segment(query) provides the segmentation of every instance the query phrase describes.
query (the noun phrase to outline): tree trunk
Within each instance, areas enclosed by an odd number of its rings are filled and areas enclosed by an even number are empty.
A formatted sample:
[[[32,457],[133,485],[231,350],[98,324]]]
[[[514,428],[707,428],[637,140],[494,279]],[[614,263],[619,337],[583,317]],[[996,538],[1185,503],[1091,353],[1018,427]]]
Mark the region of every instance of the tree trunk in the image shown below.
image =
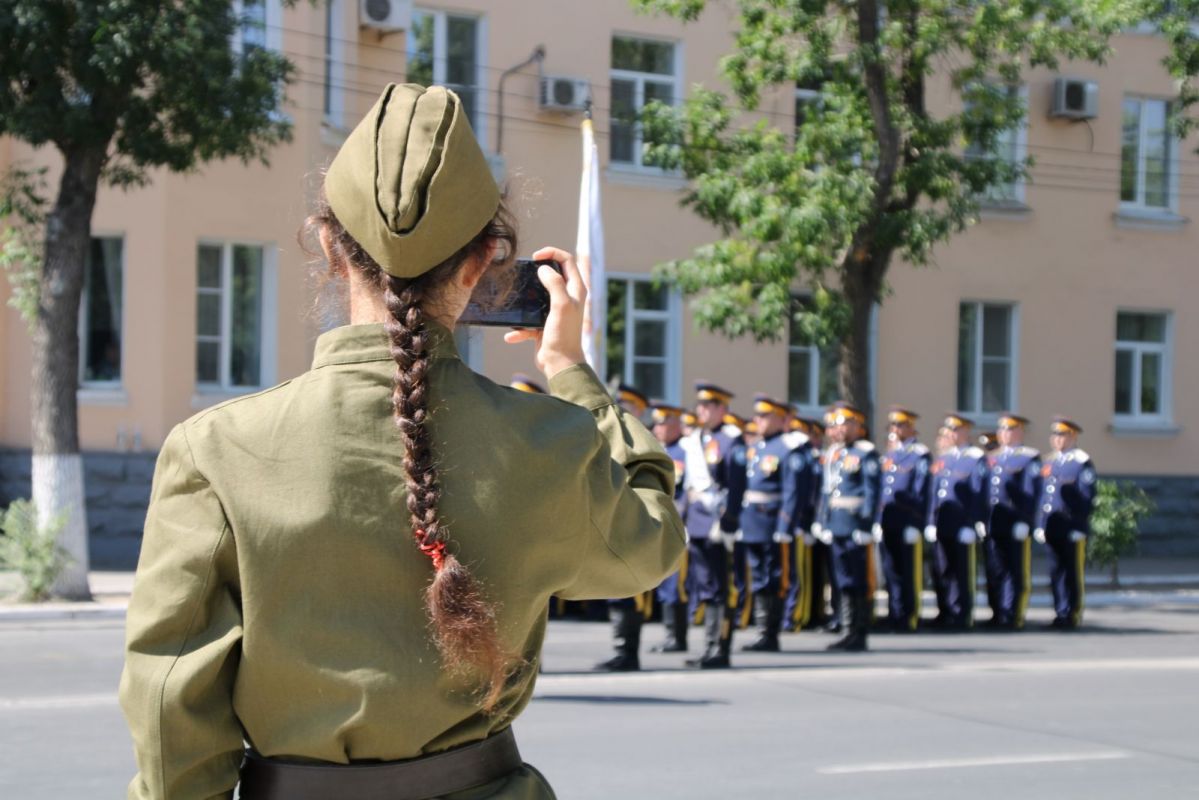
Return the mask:
[[[851,253],[842,268],[843,291],[851,312],[849,327],[840,347],[840,360],[838,376],[839,387],[842,398],[864,412],[870,426],[873,420],[873,390],[870,371],[872,352],[870,328],[874,305],[878,299],[889,256],[866,254],[860,257]]]
[[[79,309],[90,236],[90,227],[100,173],[105,160],[104,149],[85,149],[64,153],[65,163],[58,194],[46,221],[44,258],[39,289],[39,305],[32,338],[32,383],[33,500],[41,527],[60,516],[65,521],[58,540],[71,559],[54,586],[54,594],[70,599],[90,599],[88,580],[88,530],[84,500],[83,474],[78,437],[77,394],[79,378]]]

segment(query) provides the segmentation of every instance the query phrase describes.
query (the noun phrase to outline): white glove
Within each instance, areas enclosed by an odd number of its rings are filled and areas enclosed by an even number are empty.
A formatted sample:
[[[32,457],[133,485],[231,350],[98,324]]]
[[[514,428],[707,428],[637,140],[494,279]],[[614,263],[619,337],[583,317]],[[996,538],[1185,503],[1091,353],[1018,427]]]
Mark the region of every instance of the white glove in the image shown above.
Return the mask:
[[[1024,542],[1029,536],[1030,530],[1028,524],[1023,522],[1016,522],[1013,527],[1013,538],[1017,541]]]
[[[874,542],[874,539],[870,531],[860,530],[861,529],[853,531],[852,538],[855,544],[863,546]]]
[[[958,540],[960,544],[967,545],[975,543],[976,539],[976,534],[975,530],[969,527],[963,527],[959,529],[958,536]]]
[[[975,530],[979,541],[985,539],[987,535],[987,529],[985,523],[981,522],[975,523]]]
[[[872,528],[871,532],[874,543],[881,543],[883,539],[883,530],[880,523],[875,523]]]
[[[937,531],[935,525],[929,525],[924,528],[924,537],[927,542],[934,543],[937,538]]]
[[[1045,532],[1044,529],[1039,528],[1033,531],[1033,537],[1036,542],[1040,544],[1045,544],[1046,542]]]
[[[917,528],[910,526],[904,528],[903,535],[905,544],[910,545],[914,545],[919,539],[921,535],[920,531]]]
[[[813,534],[809,532],[801,532],[802,536],[803,542],[805,546],[810,547],[814,546],[818,542],[817,537]]]
[[[773,542],[781,544],[785,543],[790,544],[795,540],[793,535],[783,531],[776,531],[773,535]]]
[[[821,526],[814,531],[817,539],[825,545],[831,545],[833,540],[833,535],[832,531]]]
[[[741,531],[730,533],[723,533],[722,538],[726,551],[730,554],[734,552],[736,542],[741,538]]]
[[[1071,542],[1077,542],[1086,541],[1087,537],[1086,533],[1076,530],[1071,532],[1070,537]]]
[[[708,539],[715,544],[723,541],[723,534],[720,527],[719,522],[714,522],[710,529]]]

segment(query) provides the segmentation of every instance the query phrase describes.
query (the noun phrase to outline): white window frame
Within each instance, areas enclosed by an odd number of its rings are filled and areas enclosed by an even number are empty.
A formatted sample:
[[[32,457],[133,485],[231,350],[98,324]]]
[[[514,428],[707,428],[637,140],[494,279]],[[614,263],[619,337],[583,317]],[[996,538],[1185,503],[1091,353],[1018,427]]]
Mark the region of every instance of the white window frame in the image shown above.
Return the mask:
[[[120,378],[114,381],[89,381],[84,379],[85,361],[87,349],[87,337],[89,321],[89,287],[85,283],[80,302],[78,322],[79,353],[78,376],[78,399],[89,403],[122,402],[126,399],[124,391],[124,380],[126,369],[126,314],[128,294],[127,265],[127,238],[124,233],[93,232],[90,239],[118,239],[122,240],[121,253],[121,312],[119,324],[120,332]]]
[[[433,83],[440,85],[446,85],[448,37],[448,16],[470,18],[476,22],[476,70],[474,86],[476,90],[475,100],[476,118],[470,122],[476,138],[485,152],[491,152],[487,146],[487,117],[489,106],[487,99],[490,92],[487,82],[488,46],[488,29],[487,16],[478,11],[458,10],[451,8],[432,8],[425,6],[414,6],[413,13],[434,17],[433,62]],[[405,70],[414,53],[415,37],[406,34]]]
[[[1117,308],[1117,321],[1120,314],[1132,314],[1163,317],[1164,342],[1160,343],[1131,341],[1115,339],[1114,352],[1131,352],[1133,357],[1132,384],[1130,388],[1130,395],[1137,410],[1132,413],[1121,413],[1113,410],[1113,423],[1118,426],[1159,426],[1172,424],[1173,370],[1173,344],[1174,314],[1169,311],[1151,309]],[[1141,355],[1145,353],[1154,353],[1160,356],[1161,371],[1160,382],[1160,411],[1156,413],[1144,413],[1139,410],[1142,384],[1142,361]],[[1115,378],[1115,365],[1113,359],[1113,389]]]
[[[787,384],[789,393],[790,379],[790,357],[792,353],[808,351],[810,367],[806,400],[814,400],[814,402],[800,402],[795,404],[807,416],[819,416],[825,405],[821,401],[819,393],[823,356],[821,348],[814,344],[800,345],[791,345],[790,340],[790,326],[794,325],[794,321],[789,321],[787,355]],[[793,294],[792,299],[801,303],[809,299],[805,294]],[[812,91],[810,90],[796,90],[800,91]]]
[[[324,43],[325,77],[322,88],[322,119],[324,124],[337,131],[343,131],[345,123],[345,90],[346,84],[345,65],[347,60],[345,50],[345,21],[346,11],[345,0],[327,0],[326,17],[326,27]],[[323,93],[328,95],[328,103]]]
[[[1029,119],[1028,87],[1026,83],[1010,87],[1015,89],[1017,97],[1024,110],[1022,121],[1014,128],[1006,129],[1000,133],[1000,137],[1015,137],[1011,142],[1013,163],[1023,165],[1027,159],[1028,144],[1027,140]],[[985,207],[1023,206],[1026,202],[1026,179],[1022,176],[1009,184],[996,184],[979,196],[979,203]],[[997,190],[1006,190],[1009,186],[1011,190],[1011,197],[1001,197],[991,193]],[[1011,85],[997,82],[989,82],[988,85],[995,88],[1004,88]],[[999,152],[991,152],[984,156],[994,159],[1004,158]],[[996,142],[997,146],[1003,142]]]
[[[681,296],[676,287],[667,286],[667,307],[665,311],[635,308],[635,292],[631,284],[636,282],[653,283],[653,277],[643,273],[609,272],[606,276],[607,281],[623,281],[629,285],[625,295],[625,361],[623,374],[618,379],[635,387],[634,368],[638,362],[660,364],[664,367],[664,384],[667,396],[659,399],[675,405],[680,402],[680,388],[682,380],[682,336],[681,332],[682,304]],[[639,320],[665,322],[666,332],[665,355],[661,357],[638,357],[634,349],[636,325]],[[603,341],[607,341],[609,334],[605,325]],[[603,360],[605,367],[607,361],[605,345]],[[609,380],[617,376],[607,375]]]
[[[1123,186],[1118,187],[1119,208],[1121,212],[1128,212],[1134,215],[1159,216],[1174,216],[1178,209],[1179,160],[1182,143],[1170,132],[1169,123],[1172,102],[1168,99],[1132,93],[1127,93],[1121,97],[1121,151],[1123,147],[1123,106],[1126,101],[1133,100],[1141,104],[1142,111],[1139,115],[1136,181],[1136,198],[1130,202],[1120,199]],[[1166,108],[1167,134],[1166,139],[1169,150],[1166,158],[1167,170],[1167,206],[1145,205],[1145,166],[1146,116],[1143,112],[1143,105],[1148,102],[1159,102],[1164,104]]]
[[[609,80],[623,80],[634,82],[634,107],[638,113],[645,105],[645,82],[672,83],[672,104],[678,106],[682,103],[683,69],[683,42],[679,40],[636,33],[614,31],[609,38],[609,54],[611,50],[611,41],[618,38],[635,40],[672,45],[672,72],[671,76],[615,68],[609,63]],[[677,170],[669,170],[643,163],[643,140],[640,125],[632,122],[634,161],[617,161],[612,159],[610,144],[608,150],[608,165],[611,170],[646,174],[657,176],[678,176],[682,173]],[[609,108],[613,104],[609,95]]]
[[[264,39],[266,48],[278,53],[282,52],[282,32],[283,13],[282,0],[263,0],[264,12]],[[244,38],[243,27],[239,24],[234,31],[232,45],[235,53],[242,54],[244,47]],[[244,0],[232,0],[233,13],[239,20],[244,12]]]
[[[218,370],[219,382],[201,382],[198,378],[198,364],[193,362],[193,376],[198,396],[226,395],[233,396],[255,392],[276,383],[277,352],[278,284],[277,268],[278,250],[274,243],[246,240],[199,239],[196,248],[194,279],[195,295],[217,293],[221,296]],[[235,246],[255,247],[262,249],[262,301],[260,375],[258,384],[253,386],[235,386],[231,385],[232,281],[233,262],[232,251]],[[199,271],[198,250],[200,246],[221,247],[221,288],[217,290],[198,286]],[[198,318],[193,326],[193,354],[199,341],[211,341],[213,337],[198,334]]]
[[[1020,304],[1014,301],[998,300],[977,300],[963,297],[958,303],[957,328],[960,333],[961,305],[973,305],[977,307],[975,338],[975,348],[972,381],[972,393],[976,406],[972,408],[959,408],[957,411],[972,418],[978,424],[994,424],[1003,411],[1018,411],[1019,340],[1020,320]],[[1009,363],[1008,398],[1002,409],[991,411],[982,411],[983,373],[984,363],[1000,361],[998,356],[983,356],[984,311],[986,306],[1008,308],[1010,315],[1009,344],[1009,356],[1005,360]],[[954,388],[956,404],[957,383],[955,379]],[[955,361],[958,351],[955,346]]]

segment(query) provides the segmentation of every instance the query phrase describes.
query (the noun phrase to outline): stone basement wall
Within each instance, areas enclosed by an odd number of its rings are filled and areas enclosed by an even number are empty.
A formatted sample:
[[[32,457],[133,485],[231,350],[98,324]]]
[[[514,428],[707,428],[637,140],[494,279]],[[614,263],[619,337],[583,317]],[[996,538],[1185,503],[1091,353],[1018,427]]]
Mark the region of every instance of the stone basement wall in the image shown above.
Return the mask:
[[[89,554],[91,569],[132,570],[136,565],[157,453],[88,452],[84,454],[85,488],[90,539]],[[31,493],[31,460],[29,451],[0,449],[0,508],[15,499],[28,498]]]
[[[156,457],[155,453],[88,452],[84,454],[86,492],[90,533],[90,555],[92,567],[102,569],[133,569],[136,564]],[[1139,555],[1160,557],[1177,556],[1199,557],[1199,477],[1101,475],[1102,479],[1132,481],[1145,490],[1157,503],[1157,512],[1142,524]],[[30,496],[30,451],[0,449],[0,508],[16,499]]]

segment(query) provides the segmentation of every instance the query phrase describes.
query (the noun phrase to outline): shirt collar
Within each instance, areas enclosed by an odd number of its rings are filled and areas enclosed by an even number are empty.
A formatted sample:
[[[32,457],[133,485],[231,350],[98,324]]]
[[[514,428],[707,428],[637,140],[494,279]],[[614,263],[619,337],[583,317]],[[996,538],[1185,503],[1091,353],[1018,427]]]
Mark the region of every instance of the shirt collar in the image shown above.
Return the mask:
[[[393,360],[390,351],[389,339],[382,323],[340,326],[321,335],[316,340],[312,369],[334,364],[346,364]],[[426,325],[429,335],[429,347],[432,358],[460,359],[452,333],[439,323],[427,320]]]

